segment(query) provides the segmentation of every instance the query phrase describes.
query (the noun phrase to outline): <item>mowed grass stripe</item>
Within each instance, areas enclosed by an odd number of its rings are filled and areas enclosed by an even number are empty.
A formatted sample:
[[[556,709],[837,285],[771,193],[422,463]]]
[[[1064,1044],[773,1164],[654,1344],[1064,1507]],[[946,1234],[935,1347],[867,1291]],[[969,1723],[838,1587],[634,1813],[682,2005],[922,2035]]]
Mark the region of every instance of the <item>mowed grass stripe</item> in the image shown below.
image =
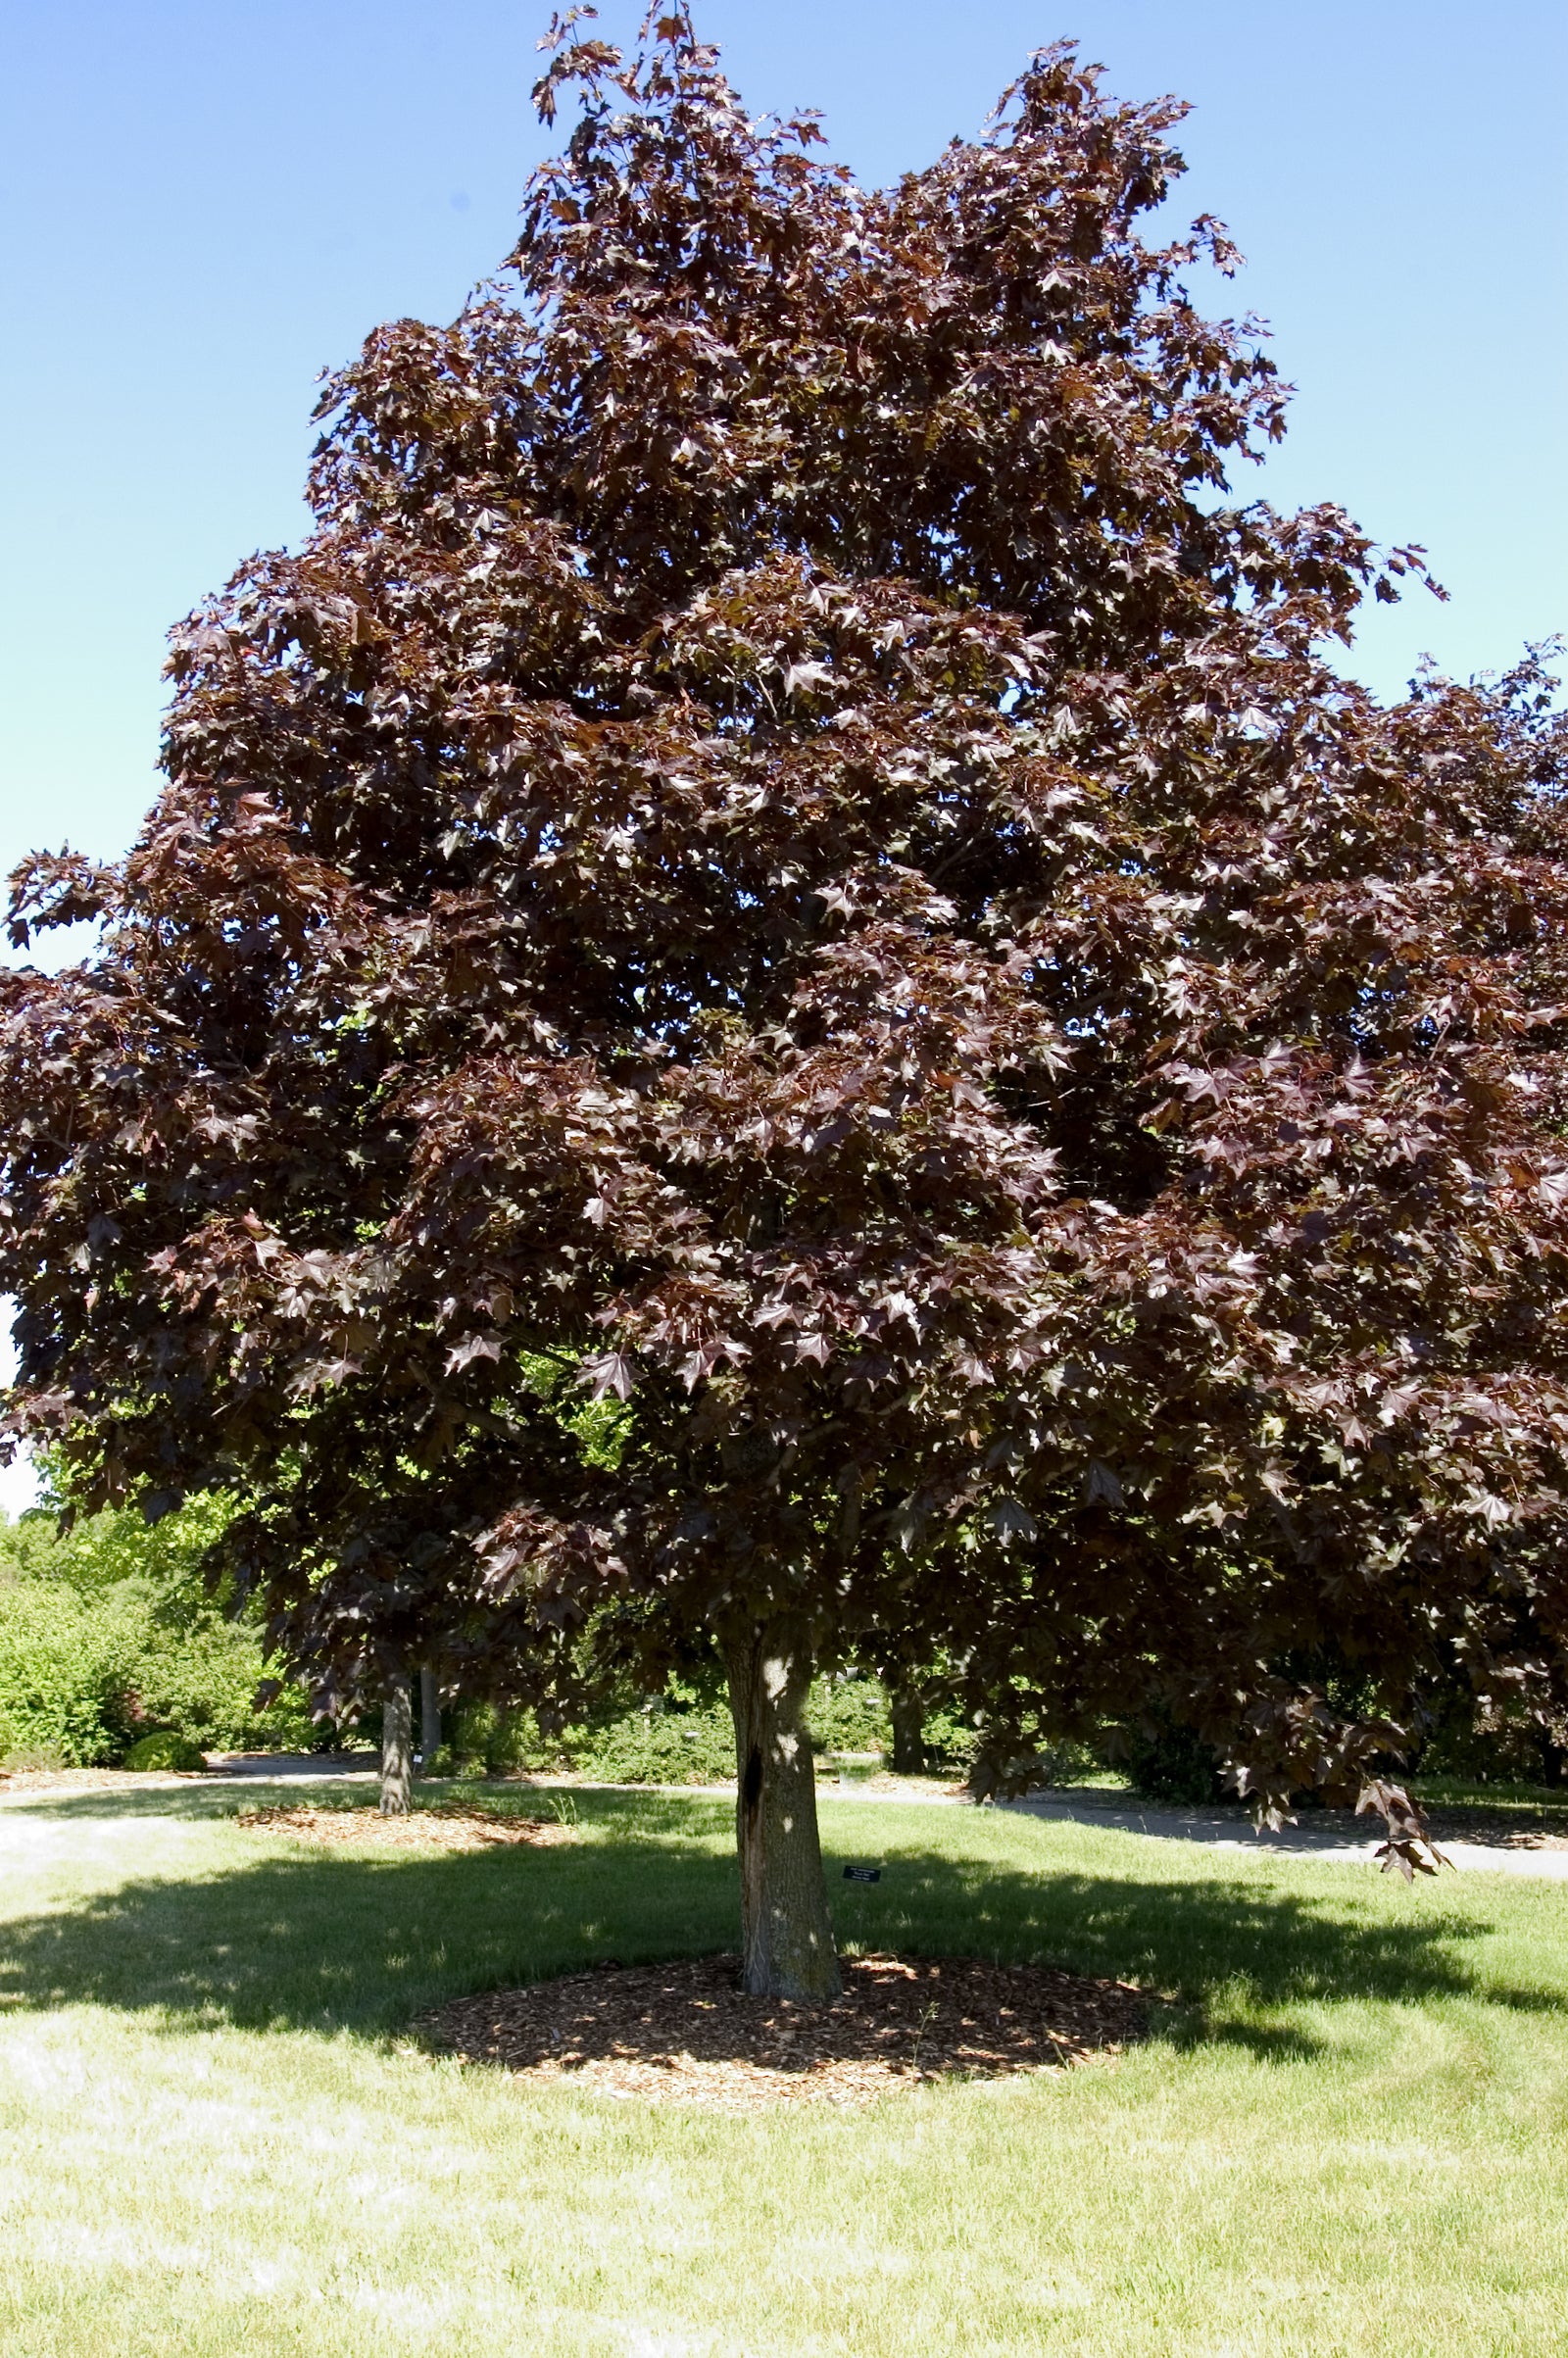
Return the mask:
[[[1561,2352],[1568,2205],[1568,1892],[1470,1875],[1409,1892],[1362,1870],[1243,1858],[998,1814],[837,1804],[824,1820],[831,1859],[881,1862],[881,1884],[832,1886],[848,1944],[1043,1961],[1134,1979],[1159,1994],[1151,2042],[1116,2065],[1045,2080],[917,2090],[854,2117],[808,2112],[727,2120],[517,2087],[427,2057],[404,2036],[412,2016],[451,1995],[613,1957],[633,1962],[733,1944],[735,1892],[727,1804],[708,1797],[577,1793],[580,1841],[563,1849],[364,1856],[258,1837],[233,1823],[232,1794],[90,1794],[0,1807],[6,1924],[0,1962],[0,2344],[7,2356],[416,2352],[815,2358],[817,2353],[1333,2353]]]

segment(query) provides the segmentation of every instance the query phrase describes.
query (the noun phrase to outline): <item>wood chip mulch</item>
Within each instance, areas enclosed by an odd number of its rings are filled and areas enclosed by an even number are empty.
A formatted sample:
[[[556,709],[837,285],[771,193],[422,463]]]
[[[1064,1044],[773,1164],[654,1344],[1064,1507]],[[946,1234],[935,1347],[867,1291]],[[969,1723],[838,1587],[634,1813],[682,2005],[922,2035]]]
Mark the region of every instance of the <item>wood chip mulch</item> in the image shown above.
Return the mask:
[[[456,2001],[415,2026],[427,2045],[468,2063],[498,2065],[526,2082],[571,2082],[601,2094],[735,2113],[785,2103],[868,2104],[894,2088],[951,2077],[977,2079],[1055,2071],[1114,2055],[1147,2034],[1146,2000],[1128,1984],[1085,1979],[1047,1967],[869,1956],[843,1962],[844,1994],[827,2006],[753,1997],[737,1988],[738,1959],[718,1956],[656,1966],[604,1966],[537,1985]]]
[[[336,1808],[278,1806],[242,1809],[236,1822],[247,1831],[295,1836],[316,1843],[431,1850],[471,1851],[499,1845],[548,1846],[574,1841],[575,1828],[558,1821],[454,1807],[423,1808],[402,1817],[382,1817],[374,1806]]]

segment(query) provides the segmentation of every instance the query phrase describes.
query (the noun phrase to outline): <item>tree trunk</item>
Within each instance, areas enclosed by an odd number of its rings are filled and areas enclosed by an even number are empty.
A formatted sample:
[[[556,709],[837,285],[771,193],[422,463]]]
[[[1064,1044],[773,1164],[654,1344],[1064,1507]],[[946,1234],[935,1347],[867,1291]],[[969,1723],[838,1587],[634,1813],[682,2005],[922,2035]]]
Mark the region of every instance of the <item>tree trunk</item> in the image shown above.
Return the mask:
[[[420,1741],[421,1765],[426,1776],[430,1773],[430,1764],[441,1745],[442,1736],[439,1693],[433,1671],[427,1666],[421,1666],[419,1680],[421,1736]]]
[[[889,1701],[892,1736],[890,1766],[895,1773],[908,1775],[922,1774],[927,1764],[923,1731],[923,1700],[914,1686],[900,1682],[890,1687]]]
[[[379,1809],[381,1815],[394,1816],[409,1814],[413,1775],[411,1694],[407,1682],[400,1679],[385,1692],[382,1709],[382,1742]]]
[[[820,2001],[835,1996],[841,1988],[823,1874],[817,1824],[813,1759],[802,1716],[813,1667],[805,1621],[785,1617],[736,1635],[724,1647],[738,1758],[737,1836],[742,1891],[743,1988],[751,1993]]]

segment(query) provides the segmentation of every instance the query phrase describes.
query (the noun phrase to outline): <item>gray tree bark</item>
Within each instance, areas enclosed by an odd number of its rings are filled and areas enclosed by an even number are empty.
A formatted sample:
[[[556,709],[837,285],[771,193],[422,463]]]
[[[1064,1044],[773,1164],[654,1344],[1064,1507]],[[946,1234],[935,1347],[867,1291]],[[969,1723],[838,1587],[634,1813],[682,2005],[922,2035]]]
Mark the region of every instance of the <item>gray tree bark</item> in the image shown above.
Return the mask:
[[[895,1773],[912,1775],[922,1773],[927,1763],[923,1730],[924,1706],[918,1691],[911,1685],[901,1682],[890,1687],[889,1704],[892,1735],[892,1747],[889,1765]]]
[[[406,1815],[410,1812],[413,1777],[412,1703],[408,1683],[401,1679],[387,1689],[383,1699],[379,1811],[384,1816]]]
[[[841,1986],[824,1881],[816,1813],[814,1764],[802,1715],[813,1670],[808,1632],[803,1619],[787,1616],[732,1634],[724,1646],[737,1753],[737,1837],[742,1891],[743,1988],[751,1993],[820,2001],[837,1995]]]
[[[419,1674],[420,1717],[420,1753],[424,1774],[429,1775],[430,1764],[441,1745],[442,1734],[439,1693],[433,1671],[427,1666],[421,1666]]]

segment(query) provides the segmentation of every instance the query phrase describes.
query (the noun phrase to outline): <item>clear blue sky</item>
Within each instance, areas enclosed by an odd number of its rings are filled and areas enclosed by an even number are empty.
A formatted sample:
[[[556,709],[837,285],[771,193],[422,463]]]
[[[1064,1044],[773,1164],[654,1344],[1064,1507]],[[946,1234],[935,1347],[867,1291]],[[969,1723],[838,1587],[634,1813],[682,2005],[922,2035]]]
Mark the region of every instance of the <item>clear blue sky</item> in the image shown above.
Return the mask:
[[[314,380],[385,316],[449,317],[510,244],[525,172],[544,148],[526,99],[547,8],[535,0],[10,0],[0,56],[0,176],[6,215],[0,427],[8,460],[0,532],[0,873],[29,845],[67,840],[102,858],[124,848],[154,791],[163,632],[251,551],[297,537]],[[699,0],[699,16],[755,109],[822,108],[833,149],[873,183],[927,161],[953,133],[972,133],[1034,45],[1075,34],[1127,97],[1178,91],[1193,102],[1178,208],[1225,218],[1250,262],[1229,303],[1269,319],[1281,367],[1300,388],[1293,434],[1267,474],[1276,501],[1337,497],[1384,539],[1424,539],[1453,597],[1445,609],[1422,597],[1371,616],[1355,666],[1383,691],[1396,693],[1423,649],[1459,673],[1508,662],[1523,641],[1566,626],[1564,112],[1568,94],[1568,14],[1553,0]],[[604,29],[624,35],[635,8],[606,0]],[[0,1491],[21,1503],[22,1469]]]
[[[531,0],[10,0],[0,118],[9,366],[0,388],[8,481],[0,539],[0,870],[39,840],[111,856],[125,845],[153,792],[163,631],[253,549],[297,537],[314,379],[384,316],[449,317],[510,243],[525,172],[544,150],[526,99],[546,7]],[[1292,437],[1268,476],[1277,500],[1337,496],[1381,537],[1424,540],[1454,597],[1373,616],[1356,667],[1393,692],[1423,649],[1458,672],[1506,662],[1522,641],[1566,625],[1563,113],[1568,94],[1568,14],[1549,0],[700,0],[699,16],[755,109],[821,107],[834,150],[873,182],[927,160],[953,132],[971,133],[1033,45],[1075,34],[1129,97],[1177,90],[1193,101],[1178,207],[1226,219],[1250,262],[1231,301],[1270,319],[1281,368],[1300,388]],[[623,34],[635,9],[608,0],[603,27]]]

